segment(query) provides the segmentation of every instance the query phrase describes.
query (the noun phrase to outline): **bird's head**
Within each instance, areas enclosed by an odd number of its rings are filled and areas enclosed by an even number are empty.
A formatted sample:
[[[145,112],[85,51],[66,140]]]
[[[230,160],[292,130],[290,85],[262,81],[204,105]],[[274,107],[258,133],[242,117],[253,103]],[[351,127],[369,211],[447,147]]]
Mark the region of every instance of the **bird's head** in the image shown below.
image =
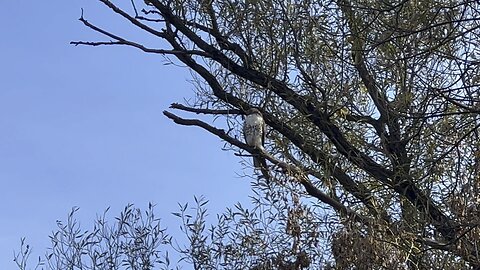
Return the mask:
[[[260,115],[260,116],[262,115],[260,111],[256,108],[253,108],[249,109],[246,113],[247,115],[256,114]]]

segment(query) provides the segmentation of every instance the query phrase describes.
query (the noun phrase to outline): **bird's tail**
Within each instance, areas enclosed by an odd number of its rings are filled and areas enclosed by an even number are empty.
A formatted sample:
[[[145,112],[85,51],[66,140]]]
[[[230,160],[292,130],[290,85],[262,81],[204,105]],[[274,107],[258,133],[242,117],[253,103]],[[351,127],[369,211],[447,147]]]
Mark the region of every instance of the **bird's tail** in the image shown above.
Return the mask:
[[[268,185],[270,181],[270,176],[266,161],[264,158],[253,157],[253,161],[255,170],[257,170],[257,169],[261,171],[261,173],[266,180]]]
[[[253,160],[254,168],[258,169],[262,168],[261,167],[263,162],[264,163],[264,160],[262,163],[262,160],[261,159],[257,157],[253,157]]]

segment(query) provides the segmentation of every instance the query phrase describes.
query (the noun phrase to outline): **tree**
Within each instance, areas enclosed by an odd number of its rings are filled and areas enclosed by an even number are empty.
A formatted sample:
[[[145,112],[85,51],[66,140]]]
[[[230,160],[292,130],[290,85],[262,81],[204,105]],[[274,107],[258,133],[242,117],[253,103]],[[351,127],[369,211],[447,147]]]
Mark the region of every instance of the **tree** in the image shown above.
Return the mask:
[[[105,42],[75,41],[73,45],[127,45],[146,52],[166,56],[167,61],[181,63],[193,71],[198,98],[190,104],[172,104],[172,109],[204,114],[225,120],[228,131],[197,119],[184,119],[168,111],[163,113],[177,124],[200,127],[223,140],[237,156],[260,156],[268,160],[268,167],[251,186],[256,193],[253,209],[228,210],[210,231],[195,231],[188,257],[196,269],[314,269],[333,267],[337,269],[480,269],[477,247],[480,243],[479,217],[480,149],[479,129],[480,95],[480,5],[478,1],[444,0],[383,1],[357,0],[314,1],[308,0],[275,1],[253,0],[242,1],[232,0],[145,0],[143,4],[133,1],[131,13],[108,0],[98,0],[144,33],[165,41],[170,48],[154,48],[101,28],[81,17],[81,23],[111,39]],[[241,140],[242,115],[253,106],[261,111],[268,126],[265,150],[251,148]]]

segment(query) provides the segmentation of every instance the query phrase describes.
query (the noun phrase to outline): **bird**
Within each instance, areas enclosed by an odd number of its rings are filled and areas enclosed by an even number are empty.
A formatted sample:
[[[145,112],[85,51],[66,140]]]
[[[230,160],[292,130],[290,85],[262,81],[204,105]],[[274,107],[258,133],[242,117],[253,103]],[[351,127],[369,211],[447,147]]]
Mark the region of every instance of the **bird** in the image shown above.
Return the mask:
[[[255,148],[263,150],[265,141],[266,131],[266,126],[262,114],[259,110],[255,108],[251,108],[246,112],[246,116],[245,121],[243,127],[243,132],[246,144]],[[265,165],[265,160],[258,157],[253,157],[253,163],[255,168],[260,168]]]

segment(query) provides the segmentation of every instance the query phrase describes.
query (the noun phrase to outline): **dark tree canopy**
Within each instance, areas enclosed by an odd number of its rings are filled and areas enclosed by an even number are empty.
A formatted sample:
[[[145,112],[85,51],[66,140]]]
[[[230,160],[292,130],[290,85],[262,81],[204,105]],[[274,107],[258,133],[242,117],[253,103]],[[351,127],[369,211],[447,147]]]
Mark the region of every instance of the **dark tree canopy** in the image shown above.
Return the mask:
[[[74,45],[128,45],[150,53],[166,56],[165,60],[183,64],[192,71],[197,95],[191,104],[172,104],[172,109],[204,114],[223,120],[227,129],[221,129],[198,119],[183,119],[170,112],[164,114],[180,125],[198,126],[223,140],[232,153],[240,156],[260,155],[268,160],[268,167],[252,183],[254,208],[249,210],[239,207],[225,211],[211,231],[199,230],[190,231],[192,245],[185,254],[196,269],[421,269],[453,269],[480,268],[479,246],[480,242],[479,214],[480,162],[479,114],[480,110],[480,3],[476,0],[411,0],[389,1],[353,0],[314,1],[308,0],[273,1],[255,0],[240,1],[234,0],[146,0],[121,8],[113,1],[99,0],[141,32],[165,41],[166,48],[154,48],[92,24],[82,16],[81,21],[88,27],[104,35],[109,41],[77,41]],[[261,110],[268,127],[265,151],[248,147],[241,139],[242,115],[253,106]]]

